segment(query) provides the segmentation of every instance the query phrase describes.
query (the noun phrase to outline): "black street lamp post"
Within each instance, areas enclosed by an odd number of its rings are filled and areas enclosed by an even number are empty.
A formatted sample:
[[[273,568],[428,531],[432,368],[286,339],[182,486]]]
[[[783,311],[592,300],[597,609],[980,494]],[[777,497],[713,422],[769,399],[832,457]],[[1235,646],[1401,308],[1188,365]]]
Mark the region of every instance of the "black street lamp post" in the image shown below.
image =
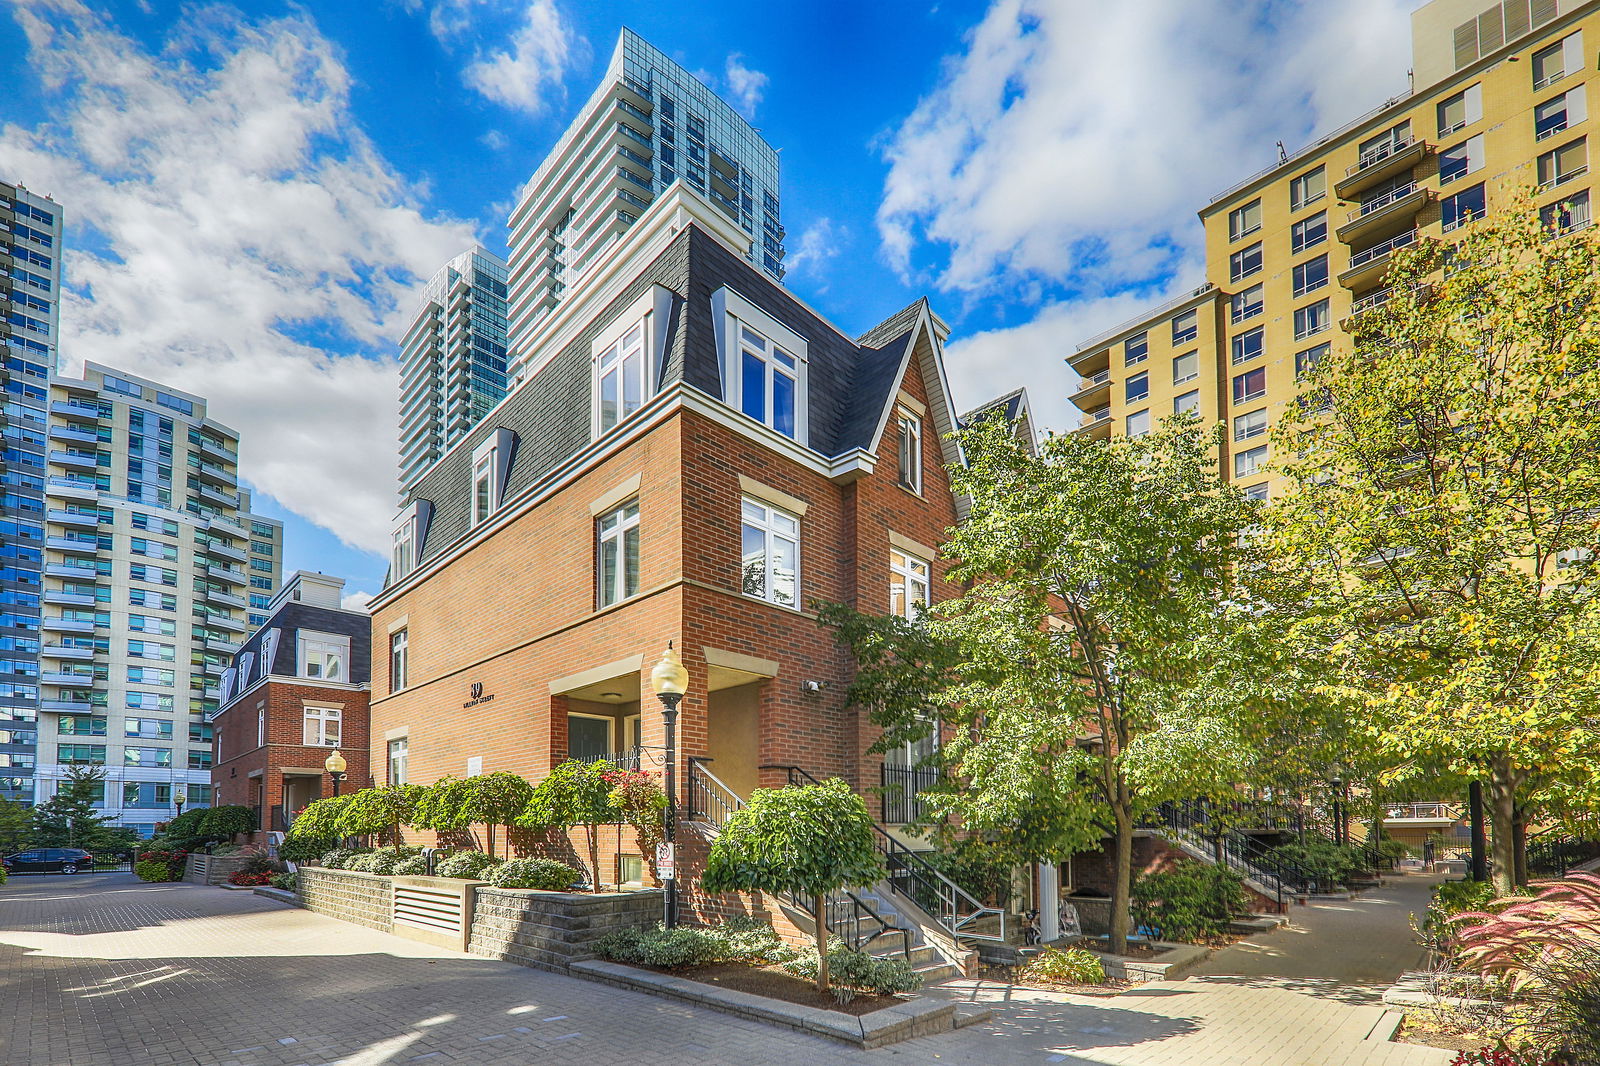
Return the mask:
[[[675,853],[676,793],[675,775],[676,749],[676,723],[679,705],[687,688],[688,673],[670,640],[667,649],[651,674],[653,688],[661,703],[665,734],[665,762],[664,787],[667,802],[663,815],[664,846],[667,860],[662,878],[665,882],[664,903],[664,923],[669,928],[675,927],[677,919],[677,887]]]

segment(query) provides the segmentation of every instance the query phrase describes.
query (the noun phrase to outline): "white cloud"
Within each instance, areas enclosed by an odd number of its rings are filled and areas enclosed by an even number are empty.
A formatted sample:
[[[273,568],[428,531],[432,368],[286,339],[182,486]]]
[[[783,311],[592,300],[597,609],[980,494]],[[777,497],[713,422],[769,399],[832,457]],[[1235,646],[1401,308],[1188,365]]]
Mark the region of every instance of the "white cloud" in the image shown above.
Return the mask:
[[[491,128],[480,137],[480,141],[487,147],[494,151],[502,151],[509,146],[509,138],[501,131]]]
[[[349,112],[349,77],[334,48],[303,15],[250,24],[224,8],[195,11],[159,52],[151,53],[81,5],[63,0],[16,10],[32,49],[32,63],[51,95],[51,122],[34,129],[0,126],[0,155],[10,172],[62,202],[69,225],[61,346],[72,370],[86,359],[118,366],[209,398],[211,415],[242,433],[241,473],[253,486],[358,548],[382,550],[394,504],[396,388],[393,345],[413,307],[416,284],[475,239],[469,223],[425,218],[403,178],[378,154]]]
[[[820,276],[825,265],[840,254],[849,236],[849,228],[828,217],[820,217],[804,229],[785,258],[785,266],[788,273],[798,275]]]
[[[958,340],[950,346],[951,372],[962,404],[969,407],[1018,385],[1029,385],[1037,417],[1059,430],[1078,422],[1066,397],[1076,383],[1062,360],[1091,335],[1203,281],[1203,234],[1194,213],[1213,195],[1277,161],[1276,140],[1292,150],[1406,89],[1410,12],[1420,0],[1244,0],[1135,0],[1117,5],[1074,0],[994,0],[960,55],[947,59],[939,84],[885,142],[890,167],[877,219],[886,257],[895,268],[972,302],[1002,296],[1024,321]]]
[[[375,595],[364,591],[357,590],[345,594],[341,599],[341,606],[345,609],[355,611],[366,611],[369,604]]]
[[[763,97],[769,78],[766,73],[747,67],[742,54],[734,52],[727,57],[725,69],[726,81],[733,105],[748,119],[753,119],[755,111]]]
[[[878,218],[887,254],[897,269],[912,271],[929,244],[937,247],[936,281],[944,289],[972,291],[1022,278],[1068,281],[1093,270],[1102,288],[1172,272],[1200,241],[1193,213],[1209,196],[1276,160],[1274,141],[1296,145],[1405,89],[1409,12],[1417,0],[1298,1],[1156,0],[1111,4],[1072,0],[996,0],[969,37],[966,53],[948,61],[941,84],[919,104],[887,144],[890,169]]]
[[[580,42],[552,0],[528,0],[521,24],[511,38],[509,49],[492,49],[474,59],[462,72],[465,83],[489,99],[509,107],[533,114],[541,113],[552,99],[563,99],[562,79],[577,52]]]

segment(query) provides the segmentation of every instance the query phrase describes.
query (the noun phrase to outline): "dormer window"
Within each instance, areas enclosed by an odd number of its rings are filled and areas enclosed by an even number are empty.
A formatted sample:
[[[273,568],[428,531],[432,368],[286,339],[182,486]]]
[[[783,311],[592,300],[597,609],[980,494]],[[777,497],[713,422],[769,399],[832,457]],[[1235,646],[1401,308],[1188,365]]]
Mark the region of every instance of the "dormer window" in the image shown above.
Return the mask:
[[[636,413],[656,391],[660,378],[660,354],[665,344],[665,329],[670,318],[672,292],[660,286],[654,286],[596,334],[592,344],[592,435],[596,440]]]
[[[349,660],[349,638],[341,635],[310,632],[302,632],[299,637],[298,648],[298,676],[307,679],[343,683],[349,680],[347,665]]]
[[[713,295],[713,314],[722,318],[723,328],[719,333],[719,355],[723,374],[725,402],[774,431],[803,444],[807,442],[807,385],[808,351],[806,340],[757,306],[726,287]]]
[[[431,501],[417,500],[404,509],[395,519],[392,528],[390,582],[400,581],[416,568],[421,558],[432,508]]]
[[[515,436],[509,429],[498,428],[477,446],[473,452],[471,471],[471,523],[474,527],[484,521],[499,508],[503,495]]]

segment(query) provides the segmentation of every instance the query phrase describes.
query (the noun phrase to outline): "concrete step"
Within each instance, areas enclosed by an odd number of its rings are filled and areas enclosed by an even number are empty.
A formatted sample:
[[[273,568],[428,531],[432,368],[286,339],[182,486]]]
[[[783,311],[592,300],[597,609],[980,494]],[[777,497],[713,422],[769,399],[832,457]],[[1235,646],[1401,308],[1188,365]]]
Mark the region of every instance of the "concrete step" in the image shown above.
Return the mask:
[[[988,1021],[992,1016],[992,1012],[989,1008],[971,1004],[959,1004],[956,1009],[953,1019],[953,1028],[958,1029]]]
[[[913,967],[914,972],[921,976],[924,986],[931,985],[959,975],[959,970],[950,963],[941,960]]]

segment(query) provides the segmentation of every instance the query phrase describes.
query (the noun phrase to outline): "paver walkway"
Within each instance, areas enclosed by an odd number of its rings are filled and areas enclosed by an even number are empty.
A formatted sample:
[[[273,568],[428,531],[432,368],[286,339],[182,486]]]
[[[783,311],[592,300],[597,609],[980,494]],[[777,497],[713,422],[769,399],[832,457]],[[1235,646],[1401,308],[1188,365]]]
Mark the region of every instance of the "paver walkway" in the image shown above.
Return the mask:
[[[1424,916],[1433,887],[1449,876],[1417,874],[1391,878],[1383,887],[1363,892],[1355,900],[1318,902],[1291,909],[1288,926],[1219,950],[1200,966],[1188,972],[1191,977],[1231,977],[1275,979],[1280,987],[1298,988],[1361,1003],[1378,1003],[1383,991],[1404,972],[1422,968],[1425,954],[1411,926],[1412,915]]]
[[[85,877],[19,877],[0,889],[0,1062],[7,1066],[406,1066],[651,1063],[822,1066],[893,1058],[901,1062],[1094,1066],[1427,1066],[1448,1062],[1449,1054],[1362,1039],[1378,1012],[1283,989],[1186,982],[1148,987],[1108,1000],[1021,991],[975,982],[939,989],[936,994],[990,1002],[997,1008],[993,1022],[868,1052],[708,1010],[411,942],[241,892],[187,885],[144,885],[126,874]]]

